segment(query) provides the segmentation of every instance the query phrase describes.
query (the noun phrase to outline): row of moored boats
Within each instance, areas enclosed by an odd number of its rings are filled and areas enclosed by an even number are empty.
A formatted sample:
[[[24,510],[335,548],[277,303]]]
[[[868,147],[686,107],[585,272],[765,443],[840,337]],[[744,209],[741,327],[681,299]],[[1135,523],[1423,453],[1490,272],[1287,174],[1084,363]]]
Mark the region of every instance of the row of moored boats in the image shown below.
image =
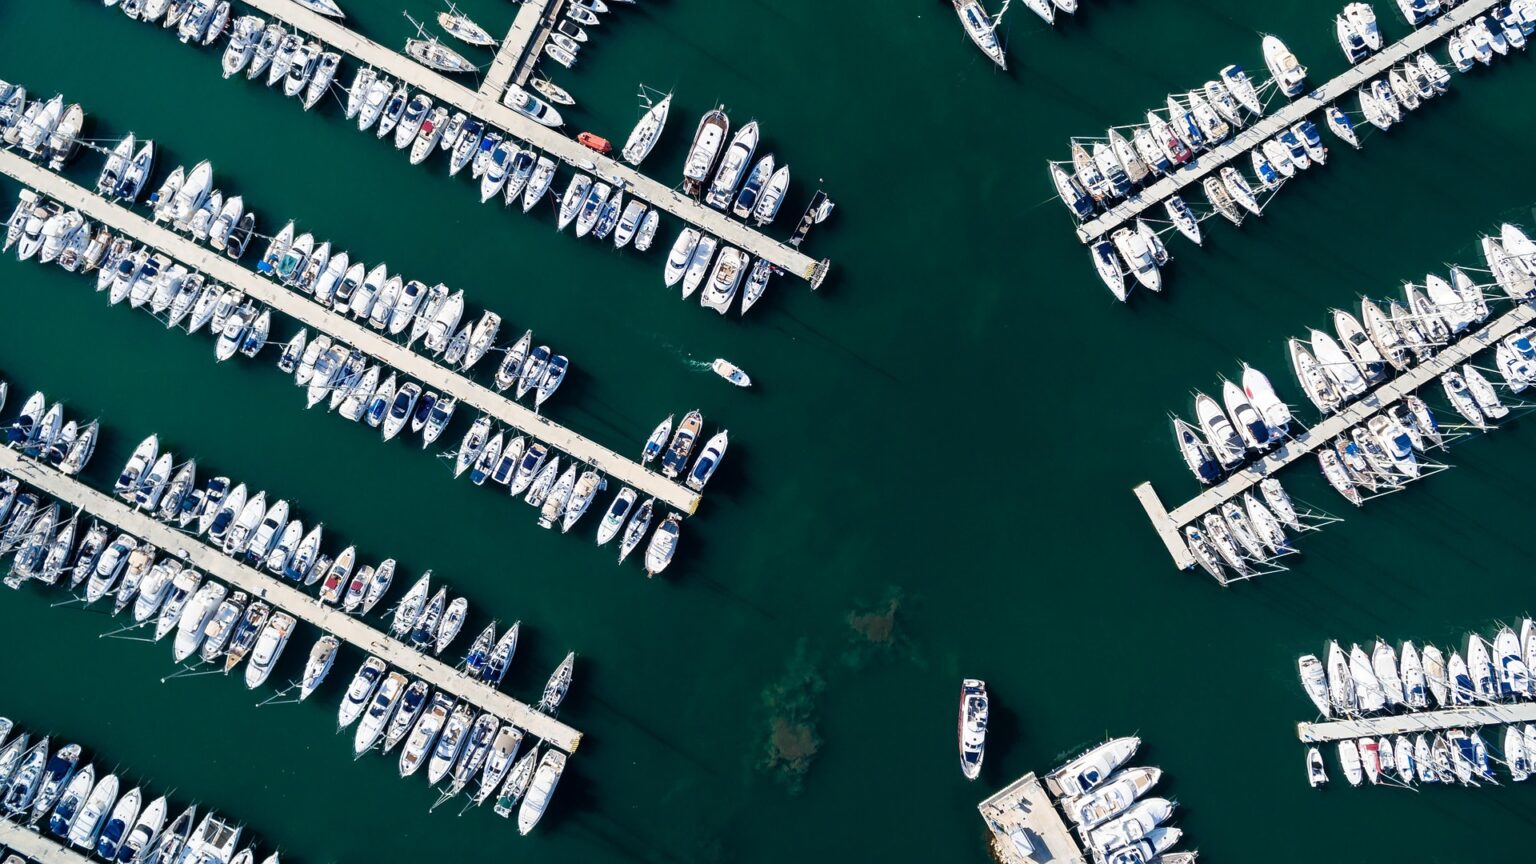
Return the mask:
[[[1325,660],[1310,654],[1298,658],[1298,672],[1304,690],[1323,717],[1354,717],[1392,712],[1433,711],[1536,700],[1536,682],[1530,670],[1536,667],[1536,625],[1526,617],[1518,629],[1502,624],[1491,641],[1476,633],[1468,634],[1464,650],[1404,641],[1398,649],[1379,637],[1369,651],[1356,643],[1346,651],[1335,640],[1329,643]],[[1454,729],[1443,732],[1342,740],[1338,749],[1339,762],[1350,785],[1398,780],[1405,784],[1441,782],[1471,785],[1495,778],[1488,765],[1487,748],[1477,730]],[[1529,725],[1504,727],[1503,762],[1516,782],[1529,778],[1536,760],[1536,728]],[[1326,768],[1316,747],[1308,751],[1309,778],[1315,787],[1327,782]]]
[[[0,554],[16,550],[10,580],[13,585],[28,577],[53,585],[64,573],[86,606],[111,597],[113,616],[130,610],[136,624],[153,628],[156,642],[174,633],[173,656],[178,663],[194,659],[229,672],[246,659],[245,682],[252,689],[266,683],[297,626],[295,617],[208,578],[124,532],[113,539],[106,526],[94,521],[76,550],[73,538],[78,516],[60,524],[58,507],[9,478],[0,485]],[[135,449],[113,489],[126,502],[180,528],[249,566],[308,586],[319,585],[319,601],[359,616],[368,614],[387,592],[395,570],[394,560],[358,567],[355,546],[332,558],[321,552],[322,525],[307,532],[282,500],[267,507],[263,491],[247,499],[244,483],[231,488],[229,478],[214,478],[198,491],[194,461],[177,466],[171,454],[161,452],[153,435]],[[371,657],[355,677],[340,708],[339,726],[364,718],[353,739],[357,756],[379,745],[387,750],[413,732],[400,760],[403,777],[430,761],[429,779],[435,784],[452,768],[451,795],[479,777],[474,803],[482,803],[500,788],[498,810],[505,811],[535,782],[537,757],[531,755],[511,774],[521,731],[485,713],[472,727],[464,718],[469,709],[438,693],[425,715],[429,686],[396,673],[385,677],[383,661]],[[391,635],[418,649],[440,654],[462,628],[469,607],[464,597],[447,602],[445,587],[428,599],[430,572],[422,576],[392,610]],[[497,639],[494,622],[483,629],[463,660],[463,673],[494,687],[500,685],[517,647],[519,624]],[[327,633],[314,643],[297,686],[301,702],[321,687],[336,658],[341,640]],[[548,681],[538,709],[555,712],[570,686],[575,654],[569,654]],[[519,825],[525,834],[544,806],[535,803],[520,810]],[[453,722],[434,725],[433,718],[445,700]],[[9,428],[21,429],[24,417]]]
[[[257,861],[254,842],[240,843],[244,829],[209,810],[200,819],[197,805],[191,804],[177,814],[168,798],[132,783],[114,764],[87,759],[83,746],[46,734],[36,735],[18,727],[10,718],[0,717],[0,814],[89,859],[128,864],[253,864]],[[279,854],[274,851],[261,860],[261,864],[279,864]]]

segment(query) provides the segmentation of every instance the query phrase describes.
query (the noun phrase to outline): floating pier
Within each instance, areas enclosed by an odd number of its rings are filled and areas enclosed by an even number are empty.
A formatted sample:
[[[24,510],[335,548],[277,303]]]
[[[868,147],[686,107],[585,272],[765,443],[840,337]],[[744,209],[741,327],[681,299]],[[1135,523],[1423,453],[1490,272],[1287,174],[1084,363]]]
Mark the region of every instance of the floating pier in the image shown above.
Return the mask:
[[[1084,244],[1095,242],[1185,187],[1220,169],[1224,164],[1369,81],[1388,72],[1393,67],[1498,5],[1501,0],[1469,0],[1418,28],[1404,38],[1387,46],[1319,87],[1281,107],[1277,112],[1259,119],[1219,146],[1202,154],[1172,175],[1167,175],[1078,226],[1077,235]]]
[[[1391,736],[1463,728],[1536,722],[1536,702],[1492,703],[1483,705],[1373,717],[1350,718],[1323,722],[1302,722],[1297,724],[1297,736],[1302,742],[1312,744],[1367,737]]]
[[[482,96],[499,100],[510,82],[516,81],[520,85],[525,82],[542,49],[543,44],[564,0],[523,0],[506,36],[500,43],[495,58],[478,91]]]
[[[558,131],[539,124],[501,103],[500,94],[490,95],[470,89],[422,65],[407,56],[365,38],[343,26],[289,0],[246,0],[247,5],[313,36],[344,53],[434,98],[437,102],[486,121],[580,170],[623,188],[630,195],[671,214],[740,249],[818,287],[831,266],[828,260],[819,261],[651,178],[632,167],[596,152]]]
[[[0,848],[7,850],[3,864],[36,862],[36,864],[95,864],[92,859],[70,847],[40,833],[8,820],[0,820]]]
[[[693,514],[702,498],[699,494],[634,461],[553,422],[534,411],[395,342],[368,327],[262,277],[234,261],[136,213],[111,202],[10,151],[0,149],[0,172],[81,212],[84,216],[137,240],[204,274],[214,281],[237,288],[250,297],[367,354],[379,362],[417,379],[427,388],[455,396],[462,403],[551,446],[592,467],[686,514]]]
[[[58,501],[65,502],[160,549],[208,575],[266,602],[385,661],[389,666],[507,721],[567,752],[574,752],[581,742],[582,733],[484,683],[476,681],[435,657],[415,650],[334,607],[328,606],[286,583],[240,563],[196,537],[154,519],[114,497],[26,458],[10,448],[0,448],[0,470]]]
[[[1031,772],[981,802],[977,807],[993,836],[992,850],[996,859],[1004,864],[1093,864],[1093,859],[1082,848],[1037,775]],[[1165,864],[1192,864],[1197,858],[1196,852],[1167,852],[1157,859]]]
[[[1171,511],[1166,511],[1149,483],[1140,484],[1134,491],[1180,570],[1192,567],[1195,561],[1180,533],[1183,527],[1254,487],[1262,480],[1302,457],[1331,442],[1334,438],[1436,379],[1536,319],[1536,306],[1520,304],[1491,322],[1448,346],[1432,357],[1408,369],[1342,409],[1292,437],[1283,445]]]

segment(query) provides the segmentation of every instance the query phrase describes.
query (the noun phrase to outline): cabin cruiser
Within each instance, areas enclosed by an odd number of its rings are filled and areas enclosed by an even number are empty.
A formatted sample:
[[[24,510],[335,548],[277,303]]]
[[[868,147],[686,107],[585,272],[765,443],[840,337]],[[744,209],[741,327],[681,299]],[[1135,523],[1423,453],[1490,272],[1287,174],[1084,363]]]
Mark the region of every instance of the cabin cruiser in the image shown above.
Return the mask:
[[[546,102],[514,84],[509,86],[502,98],[503,104],[526,117],[546,127],[557,128],[563,125],[564,121],[558,110]]]
[[[703,192],[705,182],[714,166],[729,130],[729,122],[722,108],[717,108],[705,114],[700,123],[686,159],[683,174],[686,193],[695,197]],[[752,140],[755,147],[755,133]]]
[[[1285,95],[1293,98],[1300,95],[1305,85],[1305,78],[1307,71],[1279,38],[1271,35],[1265,35],[1262,44],[1265,60],[1277,84]]]
[[[705,198],[706,203],[715,208],[724,210],[729,206],[737,188],[747,171],[759,141],[759,127],[755,119],[739,129],[733,137],[723,157]]]
[[[988,714],[988,696],[985,683],[978,679],[965,679],[962,683],[960,698],[958,733],[962,772],[967,779],[974,780],[979,774],[984,756]]]

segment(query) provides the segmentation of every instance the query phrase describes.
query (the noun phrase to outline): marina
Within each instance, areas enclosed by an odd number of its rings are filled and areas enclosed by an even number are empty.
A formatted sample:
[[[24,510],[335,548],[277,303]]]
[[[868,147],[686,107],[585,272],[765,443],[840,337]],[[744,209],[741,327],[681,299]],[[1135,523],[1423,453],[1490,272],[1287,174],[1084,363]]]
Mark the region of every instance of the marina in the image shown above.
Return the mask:
[[[395,140],[342,123],[360,64],[306,33],[232,0],[227,23],[296,64],[275,84],[219,77],[227,38],[178,44],[175,17],[217,11],[222,0],[72,0],[5,5],[0,74],[37,104],[84,108],[78,158],[54,172],[86,191],[129,133],[159,150],[146,193],[174,171],[244,204],[256,227],[240,269],[286,245],[259,281],[318,312],[376,328],[296,269],[345,253],[381,297],[392,276],[463,296],[459,335],[486,312],[506,318],[478,364],[401,334],[391,340],[485,389],[525,328],[572,366],[544,417],[684,487],[714,438],[738,437],[664,580],[635,579],[645,545],[614,571],[624,523],[649,496],[612,475],[566,540],[559,506],[593,470],[562,452],[544,503],[509,507],[490,447],[530,437],[469,403],[395,439],[357,392],[391,392],[395,367],[210,275],[192,293],[245,325],[194,329],[173,310],[187,288],[99,288],[98,270],[72,268],[75,233],[58,259],[3,263],[0,425],[24,415],[103,431],[83,482],[105,494],[142,437],[161,433],[153,476],[237,474],[271,515],[280,495],[296,538],[324,523],[323,556],[344,552],[352,575],[294,587],[314,606],[380,559],[401,562],[392,588],[358,622],[380,633],[431,567],[435,659],[468,679],[515,616],[526,640],[500,689],[533,707],[551,669],[576,647],[575,685],[557,717],[582,735],[579,759],[521,852],[533,862],[778,862],[818,855],[887,861],[1137,864],[1193,859],[1279,864],[1297,851],[1264,838],[1275,827],[1360,864],[1461,860],[1528,841],[1504,737],[1522,723],[1404,733],[1485,747],[1494,782],[1413,784],[1416,795],[1356,793],[1337,772],[1336,744],[1299,743],[1291,729],[1314,712],[1297,694],[1292,659],[1327,638],[1438,637],[1523,611],[1536,386],[1508,386],[1501,340],[1462,363],[1482,371],[1510,414],[1479,427],[1432,381],[1421,391],[1446,439],[1410,456],[1435,478],[1338,504],[1313,452],[1275,474],[1300,511],[1253,584],[1235,591],[1156,571],[1187,542],[1170,520],[1166,552],[1149,541],[1129,488],[1163,515],[1287,446],[1333,409],[1308,403],[1285,350],[1344,330],[1335,321],[1457,262],[1486,290],[1478,236],[1531,223],[1529,59],[1516,42],[1387,134],[1359,120],[1353,93],[1334,103],[1356,121],[1365,152],[1351,153],[1313,113],[1332,158],[1232,229],[1187,186],[1205,249],[1175,238],[1158,205],[1123,226],[1146,220],[1173,253],[1158,298],[1106,317],[1102,290],[1078,290],[1088,248],[1067,238],[1039,175],[1073,136],[1136,119],[1164,89],[1181,94],[1237,61],[1280,109],[1258,51],[1262,32],[1280,34],[1319,85],[1344,69],[1333,22],[1346,0],[1211,8],[1057,3],[1055,33],[1024,0],[940,4],[875,17],[856,4],[614,0],[563,3],[545,47],[506,53],[510,88],[531,54],[543,55],[528,84],[617,161],[632,120],[672,95],[672,122],[641,170],[664,185],[680,183],[693,127],[719,103],[732,135],[761,122],[752,164],[793,162],[795,183],[769,238],[786,240],[824,174],[848,214],[800,247],[838,264],[831,293],[785,284],[750,319],[675,311],[662,271],[683,223],[655,209],[658,249],[602,242],[599,211],[583,244],[556,230],[559,195],[521,214],[440,144],[418,163],[408,130],[424,112],[437,129],[459,110],[390,77],[383,95]],[[410,783],[374,748],[369,706],[426,682],[343,641],[326,678],[314,658],[331,636],[300,620],[271,675],[252,690],[189,656],[178,624],[159,642],[110,613],[120,595],[34,576],[37,531],[0,561],[22,590],[0,592],[0,624],[29,659],[6,664],[4,714],[113,760],[262,834],[254,861],[475,861],[507,852],[510,822],[450,791],[458,763],[426,756]],[[332,21],[424,64],[422,43],[462,53],[465,69],[444,76],[479,91],[522,4],[501,0],[396,4],[335,0]],[[1122,770],[1132,791],[1089,813],[1058,765],[1116,734],[1147,742]],[[1209,417],[1210,398],[1240,435],[1239,457],[1191,483],[1168,427]],[[56,245],[73,206],[4,177],[0,206],[30,205],[20,250]],[[157,287],[188,265],[83,213],[119,265],[146,255]],[[171,205],[114,204],[210,248]],[[1251,362],[1296,415],[1277,422],[1246,386]],[[1385,45],[1408,34],[1413,5],[1375,3]],[[449,708],[453,743],[485,740],[480,707]],[[337,344],[346,370],[317,393],[299,379]],[[538,162],[539,150],[486,122],[475,141]],[[46,499],[41,510],[99,544],[94,516]],[[1275,726],[1200,723],[1236,704],[1263,708]],[[246,594],[212,573],[177,611],[197,622],[213,588]],[[1253,437],[1225,384],[1236,384],[1277,435]],[[1021,616],[1038,642],[1071,649],[1053,664],[1018,650]],[[956,11],[1005,16],[989,44]],[[320,98],[286,94],[316,56]],[[1303,792],[1317,748],[1334,789]],[[664,460],[681,426],[695,431],[692,458]],[[1224,686],[1169,689],[1170,669]],[[1481,329],[1512,308],[1494,288]],[[399,372],[417,403],[440,389]],[[1199,638],[1172,639],[1170,623],[1194,620]],[[1061,700],[1102,680],[1109,698]],[[1258,483],[1220,505],[1251,509]],[[675,509],[657,499],[647,536]],[[870,74],[869,57],[907,58]],[[1456,5],[1424,0],[1430,21]]]
[[[289,613],[293,616],[339,638],[446,693],[512,723],[568,753],[574,752],[581,742],[581,734],[555,718],[465,675],[430,655],[416,651],[338,609],[320,603],[287,584],[240,563],[216,549],[74,479],[42,467],[9,448],[0,450],[0,470],[25,484],[171,553],[203,572]]]
[[[225,285],[229,285],[317,331],[355,346],[383,364],[401,370],[439,392],[456,396],[459,401],[531,435],[685,513],[694,513],[701,499],[700,494],[668,479],[636,462],[560,426],[539,414],[410,350],[363,325],[335,313],[294,292],[288,291],[217,253],[111,202],[10,152],[0,150],[0,173],[66,204],[96,221],[153,247]]]
[[[246,0],[251,7],[314,36],[350,56],[433,97],[439,104],[451,106],[473,117],[479,117],[575,167],[592,173],[656,208],[669,213],[750,254],[819,287],[831,267],[829,259],[815,260],[790,245],[776,241],[718,210],[709,207],[619,161],[606,156],[505,106],[500,100],[466,88],[396,52],[288,0]]]
[[[1437,379],[1536,320],[1536,308],[1523,302],[1390,380],[1345,407],[1300,432],[1280,446],[1186,502],[1168,511],[1149,482],[1137,485],[1133,490],[1178,569],[1189,569],[1198,562],[1179,532],[1198,518],[1239,497],[1295,461],[1330,443],[1334,438]]]
[[[1189,185],[1217,172],[1228,163],[1366,83],[1442,39],[1450,37],[1457,28],[1475,20],[1499,4],[1497,0],[1468,0],[1424,24],[1402,39],[1389,45],[1316,88],[1280,107],[1169,176],[1164,176],[1117,204],[1083,222],[1076,229],[1081,243],[1091,244],[1107,236]]]

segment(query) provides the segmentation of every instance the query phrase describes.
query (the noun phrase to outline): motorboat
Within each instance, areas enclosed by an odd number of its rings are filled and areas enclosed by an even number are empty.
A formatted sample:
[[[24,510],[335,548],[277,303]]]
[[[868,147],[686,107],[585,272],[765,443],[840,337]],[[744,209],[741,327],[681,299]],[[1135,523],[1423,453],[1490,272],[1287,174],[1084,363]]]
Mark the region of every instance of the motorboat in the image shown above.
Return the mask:
[[[518,812],[518,829],[520,834],[526,835],[536,826],[546,809],[565,767],[566,754],[554,748],[546,750],[533,774],[532,778]]]
[[[1241,463],[1245,453],[1245,448],[1241,437],[1215,400],[1203,393],[1195,392],[1194,399],[1196,416],[1200,427],[1218,459],[1225,468],[1231,468]]]
[[[1388,364],[1367,333],[1365,329],[1353,315],[1343,310],[1335,309],[1332,313],[1335,330],[1342,346],[1360,373],[1365,384],[1372,385],[1384,380],[1387,376]]]
[[[683,173],[685,189],[688,194],[696,197],[702,193],[706,182],[725,143],[725,138],[729,131],[729,122],[722,108],[716,108],[705,114],[701,120],[686,159]],[[752,144],[756,143],[754,134]]]
[[[1314,328],[1309,332],[1309,340],[1318,363],[1327,377],[1335,386],[1340,396],[1346,400],[1362,395],[1368,388],[1367,382],[1352,359],[1331,336]]]
[[[1305,78],[1307,71],[1279,38],[1266,34],[1261,42],[1266,63],[1278,86],[1286,96],[1293,98],[1301,94],[1305,85]]]
[[[964,679],[961,688],[959,713],[958,734],[962,772],[967,779],[972,780],[978,778],[984,757],[988,716],[988,696],[985,682],[978,679]]]
[[[666,569],[674,556],[680,536],[681,515],[670,512],[653,534],[646,550],[645,566],[648,577],[654,577]]]
[[[557,128],[564,124],[563,118],[557,109],[537,96],[514,84],[509,86],[502,98],[503,104],[524,116],[546,127]]]
[[[268,616],[251,650],[245,673],[245,682],[248,689],[254,689],[265,683],[288,641],[296,622],[292,615],[279,611]]]
[[[1242,442],[1252,449],[1262,449],[1270,443],[1272,433],[1268,425],[1260,414],[1249,401],[1244,389],[1229,380],[1223,379],[1222,384],[1223,403],[1226,408],[1227,416],[1232,419]]]

